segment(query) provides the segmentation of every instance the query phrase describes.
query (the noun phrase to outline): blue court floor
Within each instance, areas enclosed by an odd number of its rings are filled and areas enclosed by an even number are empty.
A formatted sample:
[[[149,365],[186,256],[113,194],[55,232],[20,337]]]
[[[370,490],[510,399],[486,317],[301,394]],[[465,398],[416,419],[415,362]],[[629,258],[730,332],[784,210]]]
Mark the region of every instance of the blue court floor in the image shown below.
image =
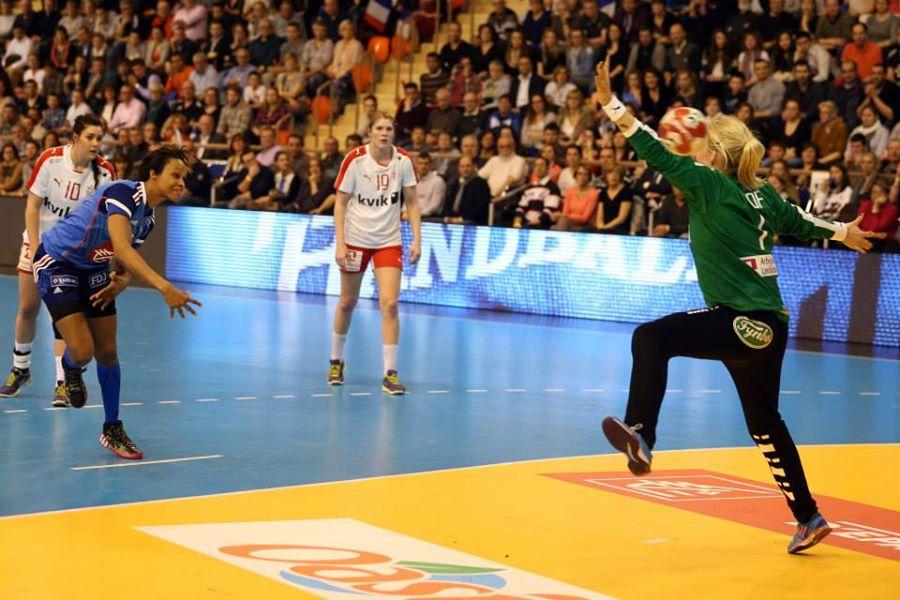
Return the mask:
[[[86,409],[49,409],[53,383],[52,337],[46,312],[42,313],[32,369],[34,378],[21,397],[0,402],[0,516],[70,508],[199,495],[533,459],[609,453],[598,426],[602,416],[624,412],[630,369],[630,325],[403,305],[399,374],[411,391],[406,397],[385,397],[380,393],[380,320],[376,305],[364,300],[358,307],[348,344],[347,386],[336,389],[325,385],[334,298],[192,286],[188,286],[205,304],[199,319],[171,320],[159,294],[141,289],[129,290],[119,301],[119,345],[123,371],[123,419],[130,434],[146,453],[141,465],[120,460],[97,444],[103,412],[93,366],[86,375],[91,395]],[[799,444],[892,443],[900,441],[900,360],[789,350],[782,383],[782,412]],[[719,363],[677,359],[672,363],[659,434],[659,449],[750,446],[734,387]],[[0,280],[0,368],[11,359],[17,280],[4,276]]]

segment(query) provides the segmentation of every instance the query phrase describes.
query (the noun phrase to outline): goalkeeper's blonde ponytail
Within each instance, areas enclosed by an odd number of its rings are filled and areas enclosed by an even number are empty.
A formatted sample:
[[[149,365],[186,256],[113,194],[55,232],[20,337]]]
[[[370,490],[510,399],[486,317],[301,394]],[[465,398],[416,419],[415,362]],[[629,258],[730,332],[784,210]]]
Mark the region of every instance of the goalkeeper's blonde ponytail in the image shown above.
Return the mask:
[[[758,189],[765,184],[756,174],[764,155],[765,150],[762,144],[744,123],[735,117],[719,114],[712,118],[709,123],[709,141],[713,148],[725,158],[725,170],[730,174],[734,174],[742,186],[748,189]]]

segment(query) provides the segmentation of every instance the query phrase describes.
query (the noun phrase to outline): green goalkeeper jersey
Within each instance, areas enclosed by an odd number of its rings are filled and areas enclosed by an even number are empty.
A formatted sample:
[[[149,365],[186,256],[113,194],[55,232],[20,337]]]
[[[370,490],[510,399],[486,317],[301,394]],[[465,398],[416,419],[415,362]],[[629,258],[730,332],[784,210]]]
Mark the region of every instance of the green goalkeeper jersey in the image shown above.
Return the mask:
[[[637,121],[626,135],[640,158],[663,175],[682,192],[689,207],[689,226],[690,244],[702,293],[709,306],[724,305],[740,311],[774,311],[786,322],[789,317],[777,284],[777,268],[771,253],[774,234],[786,234],[802,239],[825,239],[843,231],[842,226],[817,218],[785,200],[768,183],[756,190],[744,189],[736,179],[695,162],[690,158],[670,153],[661,143],[654,132]]]

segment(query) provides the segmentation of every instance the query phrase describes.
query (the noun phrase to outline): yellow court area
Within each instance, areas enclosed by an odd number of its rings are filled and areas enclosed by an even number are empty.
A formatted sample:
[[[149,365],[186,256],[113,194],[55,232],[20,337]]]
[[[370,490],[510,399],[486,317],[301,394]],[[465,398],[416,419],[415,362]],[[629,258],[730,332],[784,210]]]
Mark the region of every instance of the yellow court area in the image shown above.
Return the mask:
[[[626,475],[621,455],[548,460],[178,500],[152,502],[0,519],[0,598],[289,598],[311,593],[326,598],[396,597],[434,598],[513,597],[553,600],[576,597],[859,598],[888,598],[900,589],[900,475],[900,445],[806,446],[800,449],[812,488],[826,517],[840,527],[806,556],[787,555],[790,512],[774,491],[765,461],[754,448],[663,452],[656,454],[653,478],[641,481]]]

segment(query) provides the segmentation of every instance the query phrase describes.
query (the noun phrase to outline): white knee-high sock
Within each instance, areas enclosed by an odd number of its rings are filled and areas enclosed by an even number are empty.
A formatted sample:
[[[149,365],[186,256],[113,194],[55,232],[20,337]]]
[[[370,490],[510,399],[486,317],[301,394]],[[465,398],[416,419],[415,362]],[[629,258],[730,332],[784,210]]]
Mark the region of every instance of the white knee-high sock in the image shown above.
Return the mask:
[[[56,378],[57,382],[61,382],[65,380],[65,378],[62,361],[62,356],[55,356],[55,362]]]

